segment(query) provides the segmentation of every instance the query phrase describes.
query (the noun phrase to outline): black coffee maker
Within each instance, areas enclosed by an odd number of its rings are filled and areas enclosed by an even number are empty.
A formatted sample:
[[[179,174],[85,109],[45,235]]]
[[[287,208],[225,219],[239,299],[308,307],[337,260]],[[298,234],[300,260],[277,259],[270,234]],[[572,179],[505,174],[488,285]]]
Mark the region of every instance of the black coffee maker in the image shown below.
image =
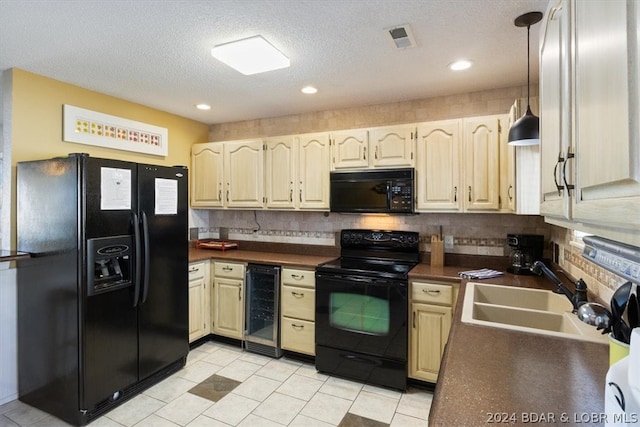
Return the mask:
[[[506,271],[514,274],[525,275],[534,274],[529,270],[534,262],[543,258],[544,236],[540,235],[524,234],[507,234],[507,243],[512,249],[510,256],[510,264]]]

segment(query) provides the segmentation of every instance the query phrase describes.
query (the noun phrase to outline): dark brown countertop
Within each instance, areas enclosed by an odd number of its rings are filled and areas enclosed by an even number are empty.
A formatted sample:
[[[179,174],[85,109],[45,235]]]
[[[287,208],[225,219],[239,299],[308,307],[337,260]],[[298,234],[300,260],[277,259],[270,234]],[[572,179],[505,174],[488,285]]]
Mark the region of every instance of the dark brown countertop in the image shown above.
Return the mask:
[[[322,263],[327,262],[335,258],[334,256],[326,256],[306,255],[286,253],[257,251],[234,249],[222,251],[190,248],[189,253],[189,262],[211,259],[228,261],[245,262],[280,265],[288,267],[307,268],[313,268]]]
[[[608,363],[608,345],[598,344],[467,324],[460,321],[466,281],[462,280],[451,329],[432,403],[429,422],[430,426],[475,426],[503,423],[518,425],[541,423],[576,425],[602,425],[597,417],[604,412],[604,386]],[[482,280],[483,283],[550,289],[544,279],[530,276],[516,276],[506,272],[504,277]],[[411,272],[411,278],[456,280],[461,267],[447,267],[435,268],[422,264]]]

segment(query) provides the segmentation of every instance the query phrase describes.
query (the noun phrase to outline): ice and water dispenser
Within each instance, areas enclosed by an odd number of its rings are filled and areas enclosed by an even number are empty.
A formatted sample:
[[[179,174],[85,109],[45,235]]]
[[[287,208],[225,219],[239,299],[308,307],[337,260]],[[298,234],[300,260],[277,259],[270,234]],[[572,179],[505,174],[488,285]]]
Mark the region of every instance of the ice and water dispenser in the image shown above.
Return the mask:
[[[132,244],[132,236],[128,235],[120,236],[97,238],[87,240],[87,274],[88,278],[87,283],[88,287],[87,294],[89,296],[118,289],[132,284],[133,255]]]

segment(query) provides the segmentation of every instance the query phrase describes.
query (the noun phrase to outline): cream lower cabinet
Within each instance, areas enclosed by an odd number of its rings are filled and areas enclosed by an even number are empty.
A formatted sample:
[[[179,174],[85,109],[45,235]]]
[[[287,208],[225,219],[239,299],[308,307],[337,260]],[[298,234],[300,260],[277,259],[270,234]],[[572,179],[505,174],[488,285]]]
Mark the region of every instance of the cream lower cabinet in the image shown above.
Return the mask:
[[[314,356],[315,352],[315,276],[314,270],[304,270],[283,268],[281,275],[281,348],[286,350]]]
[[[233,263],[214,261],[213,272],[214,276],[213,281],[212,304],[212,333],[231,338],[242,339],[243,335],[244,315],[244,286],[245,264]]]
[[[189,275],[189,290],[188,294],[189,308],[189,342],[196,340],[210,333],[210,261],[202,261],[200,262],[190,263],[188,271]]]
[[[452,284],[411,281],[411,295],[409,321],[410,328],[409,341],[409,377],[416,379],[436,383],[444,350],[448,338],[452,317],[452,307],[456,294],[456,290]]]

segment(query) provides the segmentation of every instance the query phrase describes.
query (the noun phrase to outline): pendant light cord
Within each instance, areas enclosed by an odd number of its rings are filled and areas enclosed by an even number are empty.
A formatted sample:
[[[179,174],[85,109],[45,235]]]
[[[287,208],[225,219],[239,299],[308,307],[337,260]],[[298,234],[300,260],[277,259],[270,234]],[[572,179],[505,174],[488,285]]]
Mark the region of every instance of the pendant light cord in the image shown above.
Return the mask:
[[[530,25],[527,25],[527,109],[530,110]]]

